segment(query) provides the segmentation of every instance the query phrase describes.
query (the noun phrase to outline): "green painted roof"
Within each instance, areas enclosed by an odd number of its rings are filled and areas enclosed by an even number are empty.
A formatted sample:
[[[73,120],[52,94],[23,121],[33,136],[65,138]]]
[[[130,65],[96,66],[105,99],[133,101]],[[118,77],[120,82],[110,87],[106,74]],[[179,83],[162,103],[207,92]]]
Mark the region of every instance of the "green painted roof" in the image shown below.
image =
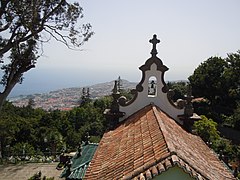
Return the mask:
[[[65,168],[60,177],[62,178],[73,179],[83,179],[84,176],[89,164],[91,161],[96,150],[98,146],[98,144],[94,144],[90,143],[89,144],[83,145],[82,148],[81,153],[83,155],[79,156],[77,155],[78,153],[71,159],[71,163],[70,172],[67,168],[67,167]]]

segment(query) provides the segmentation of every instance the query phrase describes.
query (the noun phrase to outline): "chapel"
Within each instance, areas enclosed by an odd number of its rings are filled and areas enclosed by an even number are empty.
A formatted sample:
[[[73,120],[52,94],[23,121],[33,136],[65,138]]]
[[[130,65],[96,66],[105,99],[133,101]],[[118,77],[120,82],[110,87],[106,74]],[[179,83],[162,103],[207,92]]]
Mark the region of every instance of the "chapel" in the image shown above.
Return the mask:
[[[98,145],[89,144],[94,150],[91,151],[91,159],[87,159],[87,163],[82,163],[81,166],[75,167],[81,170],[81,178],[90,180],[103,179],[133,179],[146,180],[144,179],[185,180],[196,179],[203,180],[207,179],[214,180],[218,180],[235,179],[231,172],[212,150],[210,149],[200,137],[191,132],[191,127],[195,121],[201,118],[193,112],[191,91],[190,87],[186,100],[180,100],[176,103],[171,100],[172,91],[168,89],[167,85],[164,80],[164,75],[168,68],[157,55],[157,44],[160,42],[155,34],[149,42],[152,44],[151,56],[140,68],[142,75],[141,81],[137,84],[136,88],[132,90],[133,98],[129,101],[124,97],[121,98],[115,82],[112,95],[114,99],[111,108],[104,112],[107,118],[110,118],[113,123],[113,127],[104,134]]]

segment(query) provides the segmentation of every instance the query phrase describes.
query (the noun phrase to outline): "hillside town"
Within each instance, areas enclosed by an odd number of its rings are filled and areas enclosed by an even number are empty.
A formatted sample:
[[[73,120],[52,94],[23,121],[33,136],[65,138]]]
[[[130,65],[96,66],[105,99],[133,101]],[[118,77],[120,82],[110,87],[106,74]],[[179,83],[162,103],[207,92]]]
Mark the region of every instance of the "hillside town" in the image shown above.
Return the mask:
[[[114,80],[109,82],[96,84],[91,86],[85,87],[81,87],[67,88],[49,92],[49,93],[38,94],[26,95],[22,95],[15,97],[10,98],[9,100],[16,106],[20,107],[27,106],[31,100],[32,102],[32,106],[35,108],[41,108],[45,110],[70,110],[75,107],[79,106],[83,92],[84,89],[89,89],[90,97],[93,100],[103,96],[110,95],[114,84]],[[121,80],[122,83],[122,87],[127,90],[127,89],[131,89],[135,88],[136,84],[137,83],[130,82],[126,80]]]

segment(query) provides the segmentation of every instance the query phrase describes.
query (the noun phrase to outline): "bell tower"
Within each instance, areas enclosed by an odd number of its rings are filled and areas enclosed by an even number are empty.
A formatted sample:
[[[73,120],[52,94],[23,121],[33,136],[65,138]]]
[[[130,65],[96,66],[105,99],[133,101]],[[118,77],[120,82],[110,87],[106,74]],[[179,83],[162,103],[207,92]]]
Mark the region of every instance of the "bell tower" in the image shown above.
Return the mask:
[[[157,35],[153,35],[153,38],[148,41],[152,44],[151,57],[145,62],[146,63],[138,68],[142,71],[142,79],[136,87],[137,88],[131,92],[135,96],[131,101],[126,101],[126,98],[122,97],[119,98],[119,108],[120,112],[124,112],[125,114],[120,120],[120,121],[124,119],[146,106],[150,104],[154,104],[182,125],[182,120],[179,120],[178,115],[184,114],[184,108],[176,105],[171,101],[170,96],[171,92],[168,88],[164,80],[164,75],[168,68],[168,67],[164,65],[161,59],[157,57],[158,52],[157,51],[157,44],[161,42],[157,37]]]

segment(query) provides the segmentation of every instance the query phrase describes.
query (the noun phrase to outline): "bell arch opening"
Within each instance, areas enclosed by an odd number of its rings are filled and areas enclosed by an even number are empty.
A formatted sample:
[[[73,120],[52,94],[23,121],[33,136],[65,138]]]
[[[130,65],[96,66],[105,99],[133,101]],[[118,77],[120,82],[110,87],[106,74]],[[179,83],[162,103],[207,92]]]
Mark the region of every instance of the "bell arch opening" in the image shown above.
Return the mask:
[[[157,95],[157,78],[155,76],[151,76],[148,81],[148,97],[156,97]]]

